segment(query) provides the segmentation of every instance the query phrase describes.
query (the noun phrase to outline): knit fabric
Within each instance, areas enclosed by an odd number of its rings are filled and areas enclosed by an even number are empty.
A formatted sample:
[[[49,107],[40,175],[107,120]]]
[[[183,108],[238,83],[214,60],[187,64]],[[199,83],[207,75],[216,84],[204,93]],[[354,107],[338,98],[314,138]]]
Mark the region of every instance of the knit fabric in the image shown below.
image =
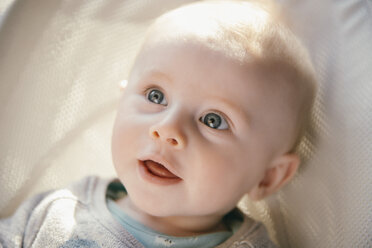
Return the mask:
[[[114,218],[107,208],[106,201],[108,186],[112,180],[103,179],[96,177],[88,177],[64,189],[47,192],[36,196],[24,202],[12,217],[0,220],[0,247],[56,247],[60,248],[75,247],[109,247],[113,248],[126,247],[143,247],[143,245],[124,229],[122,225],[117,221]],[[234,233],[231,237],[217,247],[221,248],[252,247],[275,247],[268,237],[266,229],[261,223],[257,222],[244,215],[244,220],[239,230]]]

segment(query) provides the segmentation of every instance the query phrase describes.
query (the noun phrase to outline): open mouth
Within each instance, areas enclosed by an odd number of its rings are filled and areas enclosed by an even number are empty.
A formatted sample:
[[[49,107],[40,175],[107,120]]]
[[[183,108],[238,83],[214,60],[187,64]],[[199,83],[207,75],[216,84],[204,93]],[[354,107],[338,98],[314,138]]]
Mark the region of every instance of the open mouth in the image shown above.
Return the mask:
[[[139,162],[141,175],[147,180],[151,182],[164,185],[173,184],[178,182],[182,180],[181,178],[174,174],[163,165],[159,163],[152,160],[140,160]]]
[[[161,164],[151,160],[147,160],[142,162],[144,163],[144,164],[150,173],[151,173],[155,176],[161,177],[164,178],[179,178],[171,172],[165,167]]]

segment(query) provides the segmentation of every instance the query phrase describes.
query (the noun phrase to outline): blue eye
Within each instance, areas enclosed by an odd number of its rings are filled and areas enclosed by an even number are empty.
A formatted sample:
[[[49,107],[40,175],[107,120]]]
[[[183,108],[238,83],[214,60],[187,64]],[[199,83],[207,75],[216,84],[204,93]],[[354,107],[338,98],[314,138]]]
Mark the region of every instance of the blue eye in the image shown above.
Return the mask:
[[[165,99],[164,94],[160,91],[156,89],[151,89],[147,94],[147,99],[151,102],[156,103],[154,104],[159,104],[166,105],[167,103]]]
[[[200,120],[202,122],[209,127],[214,129],[225,130],[229,128],[228,124],[224,118],[220,115],[215,113],[209,113],[204,116],[201,117]]]

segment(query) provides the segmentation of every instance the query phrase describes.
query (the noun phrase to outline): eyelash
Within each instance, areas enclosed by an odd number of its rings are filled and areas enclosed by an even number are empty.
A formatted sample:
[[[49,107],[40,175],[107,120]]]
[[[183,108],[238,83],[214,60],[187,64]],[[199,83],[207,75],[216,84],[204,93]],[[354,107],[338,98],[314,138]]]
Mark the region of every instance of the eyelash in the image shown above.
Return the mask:
[[[229,118],[225,117],[226,116],[218,111],[210,111],[206,113],[206,114],[199,118],[200,123],[201,122],[208,127],[209,127],[212,129],[223,131],[230,129]],[[206,122],[205,121],[208,116],[209,115],[214,115],[219,116],[217,117],[221,119],[221,123],[219,123],[223,126],[225,126],[226,127],[222,129],[218,128],[214,128],[210,126],[208,126]],[[212,123],[208,123],[213,125],[213,121]]]
[[[230,129],[231,125],[230,124],[230,119],[220,112],[218,111],[212,110],[214,111],[210,111],[201,117],[200,116],[199,121],[208,127],[212,129],[223,131]],[[214,128],[206,124],[205,119],[208,115],[212,115],[211,114],[217,115],[222,121],[220,123],[227,127],[223,129]],[[152,87],[146,87],[143,93],[146,98],[147,101],[154,104],[166,106],[168,105],[168,103],[164,104],[154,102],[149,99],[149,95],[151,92],[155,90],[161,92],[161,93],[163,96],[164,97],[160,100],[166,100],[165,93],[164,95],[163,90],[158,87],[150,86]],[[211,123],[208,124],[213,124],[213,122]]]
[[[143,95],[147,96],[148,93],[152,90],[158,90],[162,92],[163,92],[165,91],[162,88],[156,85],[151,85],[149,86],[144,86],[141,91]],[[166,95],[164,93],[162,94]]]

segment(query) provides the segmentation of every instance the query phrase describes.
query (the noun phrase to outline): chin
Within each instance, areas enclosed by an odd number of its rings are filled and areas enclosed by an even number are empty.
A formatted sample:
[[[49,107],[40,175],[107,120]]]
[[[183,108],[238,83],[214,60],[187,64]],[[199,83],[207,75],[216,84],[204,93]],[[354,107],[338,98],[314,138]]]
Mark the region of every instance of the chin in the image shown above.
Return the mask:
[[[137,198],[132,195],[131,200],[134,206],[137,210],[138,211],[144,214],[145,214],[158,217],[164,217],[171,216],[175,214],[175,208],[166,203],[157,201],[152,201],[152,200],[145,197],[141,197]]]
[[[187,215],[187,211],[183,211],[179,206],[170,206],[166,204],[167,205],[163,205],[160,207],[154,207],[154,205],[152,205],[146,206],[147,213],[153,216],[160,217],[180,216],[184,216]]]

